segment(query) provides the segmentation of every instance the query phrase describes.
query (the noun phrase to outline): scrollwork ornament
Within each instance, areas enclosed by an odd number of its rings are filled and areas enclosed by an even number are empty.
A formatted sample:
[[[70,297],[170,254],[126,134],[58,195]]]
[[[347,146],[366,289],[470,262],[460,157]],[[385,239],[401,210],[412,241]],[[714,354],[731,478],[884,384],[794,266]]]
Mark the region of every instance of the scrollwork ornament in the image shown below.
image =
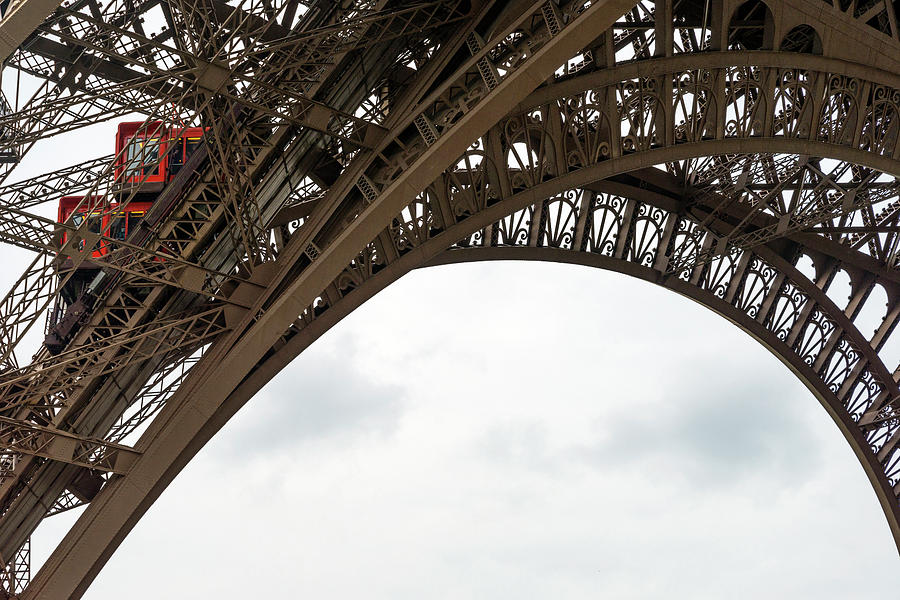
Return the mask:
[[[900,90],[883,86],[876,86],[872,93],[872,100],[868,105],[860,139],[860,147],[867,151],[887,155],[893,155],[898,141],[898,129],[900,129]]]
[[[805,363],[812,366],[818,357],[824,347],[830,333],[835,327],[832,321],[829,320],[820,306],[816,306],[812,312],[802,334],[800,335],[796,344],[796,351]]]
[[[484,238],[484,231],[480,229],[456,242],[452,247],[467,248],[477,247],[481,246]]]
[[[565,123],[564,133],[562,141],[562,149],[568,167],[570,171],[589,166],[610,157],[610,129],[608,117],[600,104],[592,100],[588,102],[578,102],[574,110],[570,104],[563,116]]]
[[[502,219],[495,224],[495,229],[497,233],[497,244],[507,246],[523,246],[528,245],[530,231],[534,209],[532,205],[528,207],[515,212]]]
[[[774,131],[788,137],[805,137],[809,135],[810,129],[809,121],[811,117],[805,109],[810,105],[812,98],[812,92],[809,75],[806,71],[797,69],[787,69],[779,72],[775,93],[774,112]]]
[[[893,419],[879,422],[876,426],[866,430],[866,438],[873,453],[878,454],[882,449],[887,441],[891,439],[896,431],[900,428],[900,420]]]
[[[495,192],[489,181],[486,170],[493,169],[492,164],[487,158],[482,150],[469,150],[459,160],[456,167],[447,172],[446,183],[446,191],[452,210],[457,217],[468,216],[483,210],[495,196]]]
[[[739,258],[739,249],[730,246],[727,253],[717,256],[711,260],[705,275],[704,284],[707,290],[715,296],[719,298],[725,298],[729,286],[737,268],[737,262]]]
[[[629,80],[618,84],[619,112],[619,121],[623,124],[622,147],[625,152],[632,152],[651,148],[658,143],[657,127],[658,115],[662,114],[657,84],[655,78],[642,78],[638,80]]]
[[[612,257],[615,251],[627,201],[619,196],[607,194],[601,194],[595,200],[593,208],[589,216],[589,229],[590,233],[588,247],[590,251]]]
[[[673,100],[675,127],[675,142],[680,143],[698,141],[707,135],[710,124],[710,114],[714,115],[714,106],[712,90],[710,86],[711,75],[708,69],[679,72],[674,75]]]
[[[729,67],[727,71],[725,106],[725,127],[726,135],[730,137],[748,137],[761,128],[761,120],[762,106],[764,96],[760,87],[756,70],[750,67]]]
[[[664,223],[667,213],[661,209],[640,202],[637,207],[632,225],[627,258],[641,265],[651,267],[654,262]]]
[[[842,401],[848,413],[854,421],[858,421],[859,419],[881,393],[883,387],[875,378],[871,370],[866,369],[859,377],[851,390]]]
[[[859,354],[847,338],[842,337],[833,352],[822,371],[821,376],[823,380],[832,392],[836,394],[840,389],[858,362],[859,358]]]
[[[756,319],[763,302],[769,291],[776,276],[776,270],[758,257],[754,256],[750,261],[747,273],[744,278],[740,291],[736,296],[735,305],[750,317]]]
[[[834,143],[844,143],[844,136],[850,134],[849,130],[845,135],[845,130],[853,126],[858,107],[860,82],[858,79],[841,75],[830,74],[828,78],[825,100],[820,113],[820,119],[819,140]]]
[[[541,227],[542,235],[541,243],[548,247],[571,249],[574,238],[575,228],[578,217],[581,191],[573,190],[567,190],[562,196],[544,202]]]
[[[300,229],[307,219],[303,218],[298,218],[300,219],[292,220],[288,225],[288,230],[291,235],[299,229]]]
[[[900,479],[900,448],[895,447],[882,463],[888,480],[891,486],[895,487]]]
[[[775,303],[775,307],[768,320],[769,328],[779,340],[786,342],[792,329],[808,299],[805,293],[791,283],[784,283]]]
[[[705,233],[695,222],[686,218],[679,218],[674,239],[671,262],[678,278],[684,281],[689,280],[696,260],[700,254]]]

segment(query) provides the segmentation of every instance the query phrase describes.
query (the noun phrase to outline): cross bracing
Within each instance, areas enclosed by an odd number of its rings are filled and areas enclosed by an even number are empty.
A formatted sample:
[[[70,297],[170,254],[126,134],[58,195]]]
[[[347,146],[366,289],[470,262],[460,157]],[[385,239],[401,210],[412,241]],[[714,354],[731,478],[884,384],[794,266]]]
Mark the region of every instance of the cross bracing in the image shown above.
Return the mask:
[[[133,523],[203,442],[272,376],[344,315],[412,268],[458,261],[515,258],[570,261],[626,272],[693,297],[763,341],[814,390],[860,457],[896,537],[900,540],[900,427],[896,365],[887,363],[882,353],[900,318],[900,47],[894,2],[611,0],[603,2],[366,2],[170,0],[53,3],[13,1],[0,25],[6,56],[2,83],[7,107],[0,117],[0,240],[32,251],[34,260],[0,305],[0,442],[0,557],[10,557],[0,578],[7,591],[25,598],[79,596]],[[37,210],[64,195],[80,195],[105,215],[137,201],[142,183],[124,187],[111,157],[89,160],[37,176],[17,177],[17,170],[49,139],[135,113],[152,123],[202,127],[203,145],[159,192],[141,227],[125,241],[82,224],[58,223]],[[46,516],[87,503],[71,533],[28,586],[29,535]],[[876,332],[859,332],[854,322],[877,286],[883,287],[889,300]],[[80,267],[100,274],[75,303],[61,293]],[[838,304],[826,292],[841,271],[851,278],[852,296]],[[27,346],[49,314],[48,342]],[[803,256],[816,266],[812,279],[796,268]]]

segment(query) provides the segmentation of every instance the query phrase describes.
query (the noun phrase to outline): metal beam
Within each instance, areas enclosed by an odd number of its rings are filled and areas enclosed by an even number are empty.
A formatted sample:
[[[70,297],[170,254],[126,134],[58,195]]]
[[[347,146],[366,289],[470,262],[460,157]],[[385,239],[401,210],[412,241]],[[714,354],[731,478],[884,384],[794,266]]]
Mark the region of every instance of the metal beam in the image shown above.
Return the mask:
[[[8,459],[12,471],[17,455],[29,455],[83,467],[102,472],[125,474],[140,454],[131,447],[82,436],[55,428],[0,416],[0,446],[4,449],[0,459]],[[4,478],[6,472],[0,472],[0,479]]]

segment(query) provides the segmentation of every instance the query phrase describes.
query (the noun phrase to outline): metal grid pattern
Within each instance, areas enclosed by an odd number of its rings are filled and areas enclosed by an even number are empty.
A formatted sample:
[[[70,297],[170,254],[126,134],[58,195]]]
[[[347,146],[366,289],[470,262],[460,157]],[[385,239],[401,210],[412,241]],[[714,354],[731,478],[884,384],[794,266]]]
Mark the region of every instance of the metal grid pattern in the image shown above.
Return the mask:
[[[426,264],[526,256],[616,269],[692,296],[754,335],[790,364],[830,410],[864,464],[900,544],[900,392],[897,365],[885,364],[880,354],[900,319],[900,45],[894,2],[835,3],[811,0],[692,2],[673,0],[538,1],[533,3],[276,0],[75,0],[63,6],[50,0],[20,0],[5,7],[0,24],[4,95],[0,121],[0,240],[34,253],[33,261],[0,303],[0,588],[16,598],[79,597],[127,529],[200,446],[241,404],[323,332],[403,273]],[[22,179],[16,169],[48,138],[135,113],[152,122],[204,127],[202,146],[162,190],[140,229],[126,240],[41,216],[34,209],[67,194],[91,197],[101,213],[120,209],[139,197],[142,183],[124,187],[110,155]],[[86,512],[30,584],[30,534],[45,517],[86,504]],[[877,284],[888,293],[883,321],[872,335],[853,325]],[[59,294],[80,266],[98,273],[88,295],[67,303]],[[49,314],[46,332],[67,318],[67,334],[29,358],[28,340]],[[826,294],[840,271],[850,274],[853,294],[842,307]],[[130,478],[150,485],[139,503],[122,491]],[[812,279],[796,268],[803,256],[816,265]],[[189,410],[204,417],[195,427],[179,417]],[[111,251],[92,257],[96,243]]]

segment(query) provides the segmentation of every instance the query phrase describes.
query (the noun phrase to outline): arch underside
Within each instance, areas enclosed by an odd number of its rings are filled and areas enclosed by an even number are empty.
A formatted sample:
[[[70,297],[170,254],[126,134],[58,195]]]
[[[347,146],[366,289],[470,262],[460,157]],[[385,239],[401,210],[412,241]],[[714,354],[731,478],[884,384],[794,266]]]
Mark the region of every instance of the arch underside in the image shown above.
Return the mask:
[[[106,538],[76,579],[81,592],[147,508],[207,440],[271,378],[335,323],[398,278],[416,268],[463,261],[517,259],[569,262],[613,270],[650,281],[692,298],[736,324],[778,356],[813,392],[837,424],[867,472],[900,550],[900,423],[894,365],[885,365],[879,354],[900,318],[900,205],[896,178],[900,176],[900,76],[837,58],[771,51],[741,52],[726,50],[652,58],[614,66],[582,60],[527,96],[521,94],[508,114],[483,116],[485,133],[468,135],[464,154],[435,145],[460,116],[478,113],[479,105],[463,110],[438,100],[423,113],[428,119],[361,176],[350,181],[359,202],[345,217],[346,228],[320,236],[306,252],[302,275],[323,283],[280,287],[296,312],[268,327],[277,333],[265,342],[265,354],[208,408],[191,410],[188,395],[164,408],[153,428],[136,446],[147,453],[167,438],[160,432],[186,410],[197,421],[168,461],[133,476],[113,477],[65,540],[56,567],[77,562],[78,542],[101,530]],[[311,202],[287,207],[276,216],[270,229],[287,240],[304,238]],[[877,284],[888,294],[886,314],[874,335],[864,335],[853,323]],[[846,305],[836,305],[827,292],[837,273],[848,273],[852,290]],[[811,279],[796,268],[801,256],[811,259],[817,271]],[[381,200],[406,185],[394,207],[379,212]],[[782,15],[774,37],[795,25]],[[443,167],[436,179],[422,163]],[[204,369],[203,377],[216,377],[216,365]],[[341,246],[343,262],[327,254]],[[385,193],[372,199],[366,186]]]
[[[898,322],[897,242],[890,235],[875,243],[857,233],[862,224],[886,223],[897,217],[896,176],[900,174],[896,125],[881,128],[877,140],[863,132],[896,121],[894,105],[885,111],[883,98],[900,99],[891,76],[872,71],[873,82],[837,73],[839,65],[817,57],[801,57],[804,69],[783,66],[795,57],[760,52],[758,65],[738,66],[734,53],[705,57],[708,68],[691,71],[671,69],[689,63],[678,57],[622,67],[622,72],[586,74],[541,89],[474,143],[467,153],[402,211],[313,302],[283,339],[285,348],[270,359],[280,367],[348,312],[412,268],[463,261],[506,259],[546,260],[589,265],[630,274],[690,297],[741,327],[782,360],[819,399],[854,450],[871,481],[900,549],[900,422],[896,415],[897,383],[878,353]],[[876,281],[888,292],[887,313],[875,335],[865,336],[853,323]],[[826,294],[836,272],[849,272],[854,288],[847,304],[839,306]],[[795,265],[804,256],[813,259],[817,275],[808,278]],[[858,192],[879,212],[865,215],[853,199]],[[621,133],[603,121],[612,110],[618,110]],[[700,119],[684,106],[694,101],[709,108]],[[852,90],[852,102],[834,99]],[[261,364],[257,376],[273,370]],[[729,89],[724,98],[711,89]]]
[[[530,260],[577,264],[615,271],[650,282],[687,296],[729,320],[769,349],[811,390],[837,424],[863,466],[877,494],[896,541],[900,530],[900,454],[895,450],[900,424],[886,406],[894,397],[889,374],[868,341],[848,317],[815,282],[799,271],[794,263],[801,254],[796,247],[786,252],[767,245],[744,251],[734,251],[676,272],[668,266],[694,247],[717,238],[716,234],[687,218],[651,202],[640,188],[614,184],[617,194],[603,192],[605,181],[585,188],[567,189],[561,181],[562,191],[472,231],[464,221],[421,244],[398,250],[394,260],[380,260],[386,252],[381,242],[373,243],[360,259],[368,264],[368,276],[361,277],[358,268],[344,273],[308,313],[302,327],[286,339],[285,346],[258,367],[238,395],[250,395],[344,316],[412,269],[455,263],[491,260]],[[465,237],[446,248],[441,242],[465,232]]]
[[[425,264],[516,257],[590,264],[635,275],[691,297],[737,324],[777,355],[812,390],[836,422],[867,471],[900,548],[900,421],[897,417],[897,382],[878,354],[897,323],[899,307],[896,238],[888,236],[875,243],[861,239],[858,225],[887,222],[897,214],[898,145],[893,107],[885,111],[882,98],[900,98],[892,87],[832,73],[825,60],[811,59],[809,69],[729,65],[727,54],[708,59],[715,66],[687,73],[650,65],[651,76],[622,80],[620,72],[560,82],[561,96],[546,88],[482,136],[459,161],[399,214],[304,312],[299,334],[355,295],[365,298],[399,274]],[[874,335],[864,335],[853,323],[876,281],[888,292],[887,312]],[[850,273],[853,291],[846,305],[837,306],[826,292],[840,269]],[[676,119],[688,97],[708,108],[703,118]],[[699,81],[731,91],[698,100]],[[802,256],[812,257],[817,273],[810,279],[795,266]],[[623,128],[604,126],[604,119],[615,108]],[[868,215],[855,204],[862,195],[877,212]],[[886,122],[877,141],[862,133]],[[589,87],[601,77],[614,83]]]

